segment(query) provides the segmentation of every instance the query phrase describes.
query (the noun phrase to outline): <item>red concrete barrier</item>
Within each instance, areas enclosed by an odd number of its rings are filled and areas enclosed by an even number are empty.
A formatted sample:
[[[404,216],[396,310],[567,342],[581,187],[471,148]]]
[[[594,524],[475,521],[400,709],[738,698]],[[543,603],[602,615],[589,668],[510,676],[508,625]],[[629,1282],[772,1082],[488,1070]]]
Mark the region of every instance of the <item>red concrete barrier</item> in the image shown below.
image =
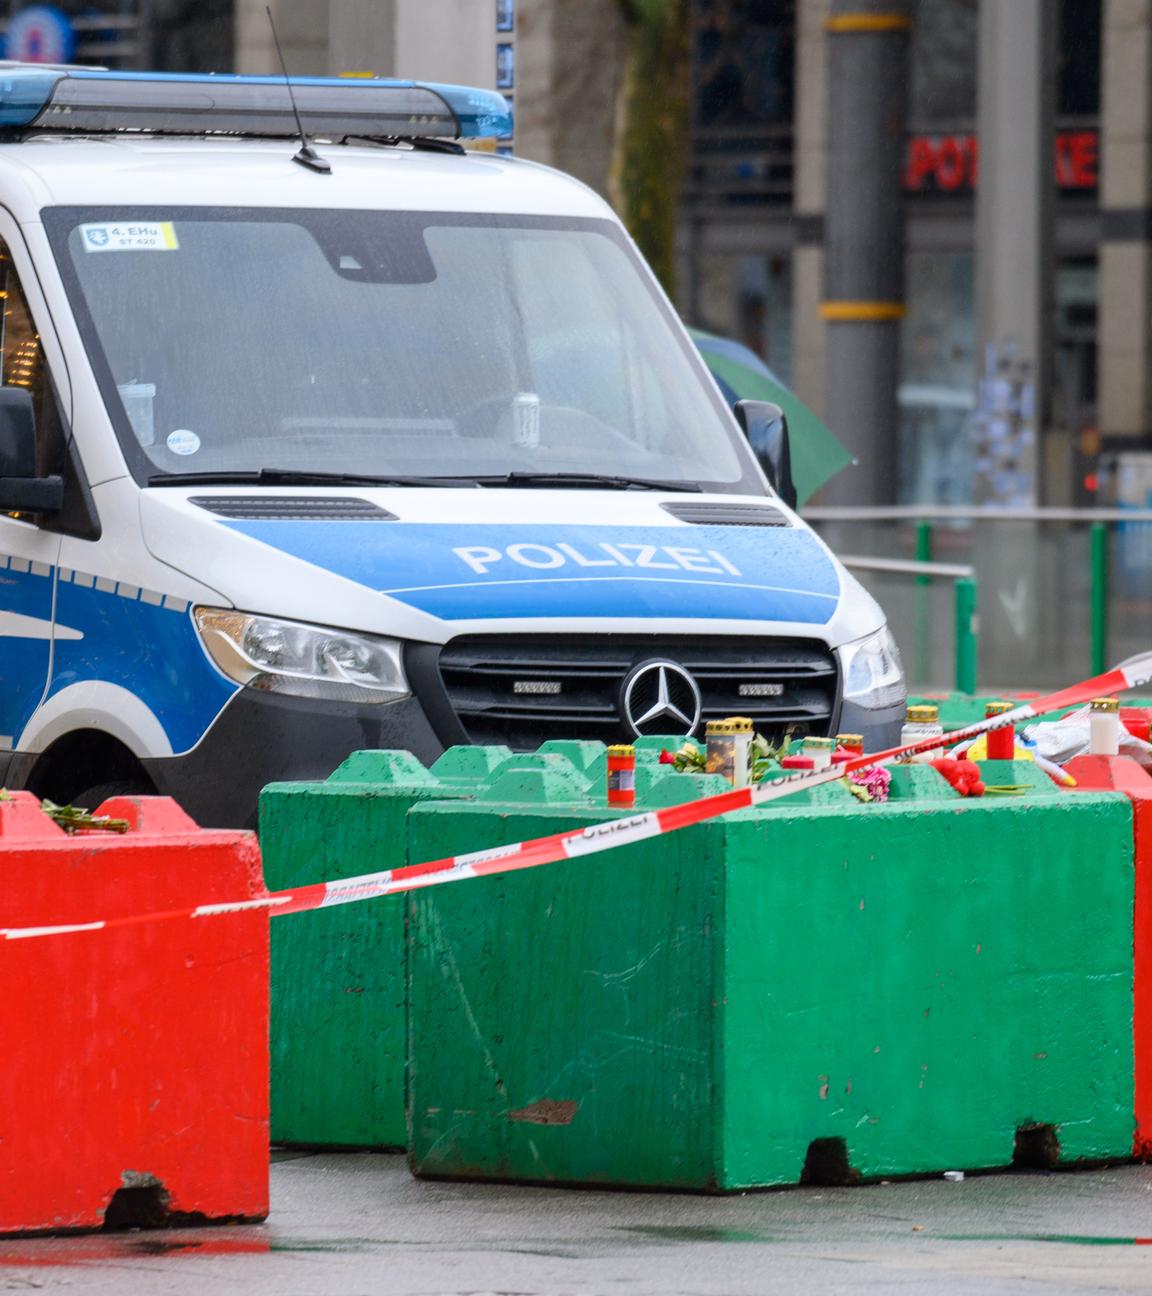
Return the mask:
[[[203,919],[184,918],[32,940],[0,940],[0,1234],[101,1227],[263,1219],[268,1209],[268,914],[262,909]],[[0,801],[0,928],[87,922],[256,896],[264,892],[258,849],[252,833],[201,830],[174,802],[164,798],[116,798],[99,811],[130,822],[127,834],[86,830],[71,836],[46,817],[31,794],[15,793]]]
[[[1121,724],[1134,736],[1146,742],[1152,740],[1152,708],[1143,708],[1121,707],[1120,712]]]
[[[1133,1025],[1135,1052],[1135,1155],[1143,1159],[1152,1159],[1152,778],[1132,757],[1084,756],[1075,757],[1064,766],[1077,781],[1078,789],[1087,791],[1116,790],[1125,793],[1132,802],[1135,840],[1134,953],[1134,986]]]

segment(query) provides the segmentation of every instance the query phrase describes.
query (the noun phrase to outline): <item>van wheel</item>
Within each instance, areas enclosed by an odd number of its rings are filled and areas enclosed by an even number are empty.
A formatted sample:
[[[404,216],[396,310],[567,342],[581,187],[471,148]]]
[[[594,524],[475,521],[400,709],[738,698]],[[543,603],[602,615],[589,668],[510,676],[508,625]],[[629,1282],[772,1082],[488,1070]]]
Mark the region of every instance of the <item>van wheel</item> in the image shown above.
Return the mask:
[[[95,811],[104,801],[116,796],[142,796],[155,795],[155,789],[145,780],[130,780],[110,781],[98,784],[75,794],[71,799],[71,804],[91,812]]]

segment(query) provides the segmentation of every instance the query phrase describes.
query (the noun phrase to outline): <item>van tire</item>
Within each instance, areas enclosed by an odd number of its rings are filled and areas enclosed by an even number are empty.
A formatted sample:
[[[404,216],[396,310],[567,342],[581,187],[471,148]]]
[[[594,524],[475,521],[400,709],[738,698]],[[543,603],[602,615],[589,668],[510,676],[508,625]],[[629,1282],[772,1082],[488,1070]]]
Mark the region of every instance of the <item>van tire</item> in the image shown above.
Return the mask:
[[[72,804],[93,813],[105,801],[116,796],[143,796],[156,795],[155,789],[146,780],[129,780],[109,781],[95,785],[76,794],[72,799]]]

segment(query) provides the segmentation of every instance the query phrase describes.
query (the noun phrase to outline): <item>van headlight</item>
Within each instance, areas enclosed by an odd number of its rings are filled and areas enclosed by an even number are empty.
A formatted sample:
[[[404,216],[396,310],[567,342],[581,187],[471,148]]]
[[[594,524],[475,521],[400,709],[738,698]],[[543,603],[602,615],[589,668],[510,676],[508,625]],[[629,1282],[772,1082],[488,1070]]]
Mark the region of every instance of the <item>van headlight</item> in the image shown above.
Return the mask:
[[[906,685],[900,652],[886,624],[878,631],[839,649],[844,681],[844,700],[866,709],[877,710],[904,704],[906,697]]]
[[[193,616],[201,639],[214,664],[230,679],[250,688],[299,697],[379,704],[397,701],[410,695],[403,667],[401,644],[395,640],[226,610],[196,607]]]

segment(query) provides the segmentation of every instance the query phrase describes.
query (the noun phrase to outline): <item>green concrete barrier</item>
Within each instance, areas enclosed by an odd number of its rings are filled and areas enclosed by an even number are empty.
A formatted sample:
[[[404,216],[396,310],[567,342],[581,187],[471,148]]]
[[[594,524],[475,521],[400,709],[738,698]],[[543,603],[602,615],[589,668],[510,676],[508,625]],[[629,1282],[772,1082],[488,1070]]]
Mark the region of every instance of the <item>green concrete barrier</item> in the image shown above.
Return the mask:
[[[1032,760],[986,760],[977,762],[981,772],[982,780],[987,788],[1020,788],[1023,794],[1030,796],[1066,796],[1066,789],[1059,787],[1047,773]]]
[[[1015,701],[1021,704],[1028,697],[1010,693],[999,695],[971,695],[960,692],[951,692],[922,695],[908,698],[908,705],[929,704],[938,706],[941,725],[947,732],[984,719],[986,704],[992,701]],[[1126,707],[1152,709],[1152,698],[1130,698],[1125,696],[1122,704]],[[1050,723],[1081,707],[1072,707],[1056,711],[1038,721],[1027,723]]]
[[[405,1144],[404,1089],[405,1025],[405,897],[396,895],[368,903],[282,917],[272,928],[271,1137],[275,1143],[402,1148]],[[271,784],[260,796],[260,833],[266,883],[274,891],[396,867],[407,862],[406,816],[411,806],[429,798],[444,800],[475,795],[493,780],[517,780],[533,770],[569,798],[584,796],[590,783],[561,752],[515,755],[507,748],[462,746],[447,750],[429,770],[403,750],[354,752],[325,782]]]
[[[390,897],[377,902],[287,916],[273,924],[271,960],[271,1140],[284,1143],[389,1147],[404,1147],[404,898]],[[260,803],[260,832],[266,884],[274,891],[374,871],[404,862],[407,809],[422,798],[459,796],[450,777],[442,781],[406,752],[355,752],[325,782],[272,784],[263,791]],[[476,758],[467,755],[448,764],[450,772],[481,774]]]
[[[943,777],[927,763],[888,766],[890,776],[889,801],[960,800],[959,795]]]
[[[976,1168],[1127,1157],[1132,1147],[1132,825],[1130,804],[1117,793],[1050,794],[1036,781],[1024,795],[965,800],[916,770],[894,774],[904,794],[885,805],[780,805],[752,810],[596,856],[412,893],[409,900],[409,1158],[416,1175],[714,1191]],[[412,858],[488,847],[597,822],[604,810],[560,801],[524,804],[531,790],[519,789],[520,802],[414,803],[407,818]],[[668,775],[654,794],[676,803],[699,777]],[[1010,783],[1029,781],[1012,764]]]
[[[788,797],[787,804],[791,807],[822,805],[854,806],[860,804],[846,786],[843,779],[835,782],[795,792]],[[769,771],[766,778],[770,781],[785,777],[793,771],[787,770]],[[948,791],[946,784],[935,771],[930,771],[934,779],[943,785]]]
[[[607,761],[607,747],[599,741],[568,739],[551,739],[538,746],[537,753],[542,755],[555,754],[564,756],[587,778],[594,789],[606,789]]]
[[[405,995],[404,896],[363,905],[290,916],[273,928],[272,1085],[272,1138],[281,1143],[333,1146],[402,1147],[406,1142],[404,1111]],[[514,754],[506,748],[461,746],[447,751],[428,771],[407,752],[354,752],[324,783],[272,784],[261,799],[261,834],[267,884],[276,890],[398,866],[409,861],[406,818],[414,804],[477,797],[487,802],[574,803],[588,808],[593,820],[604,816],[605,747],[593,742],[553,740],[533,754]],[[652,808],[702,798],[727,786],[717,776],[676,775],[658,761],[660,752],[683,744],[682,734],[642,739],[637,750],[639,807]],[[956,797],[934,770],[918,767],[894,771],[893,797]],[[854,805],[844,786],[837,784],[797,794],[791,805]]]

